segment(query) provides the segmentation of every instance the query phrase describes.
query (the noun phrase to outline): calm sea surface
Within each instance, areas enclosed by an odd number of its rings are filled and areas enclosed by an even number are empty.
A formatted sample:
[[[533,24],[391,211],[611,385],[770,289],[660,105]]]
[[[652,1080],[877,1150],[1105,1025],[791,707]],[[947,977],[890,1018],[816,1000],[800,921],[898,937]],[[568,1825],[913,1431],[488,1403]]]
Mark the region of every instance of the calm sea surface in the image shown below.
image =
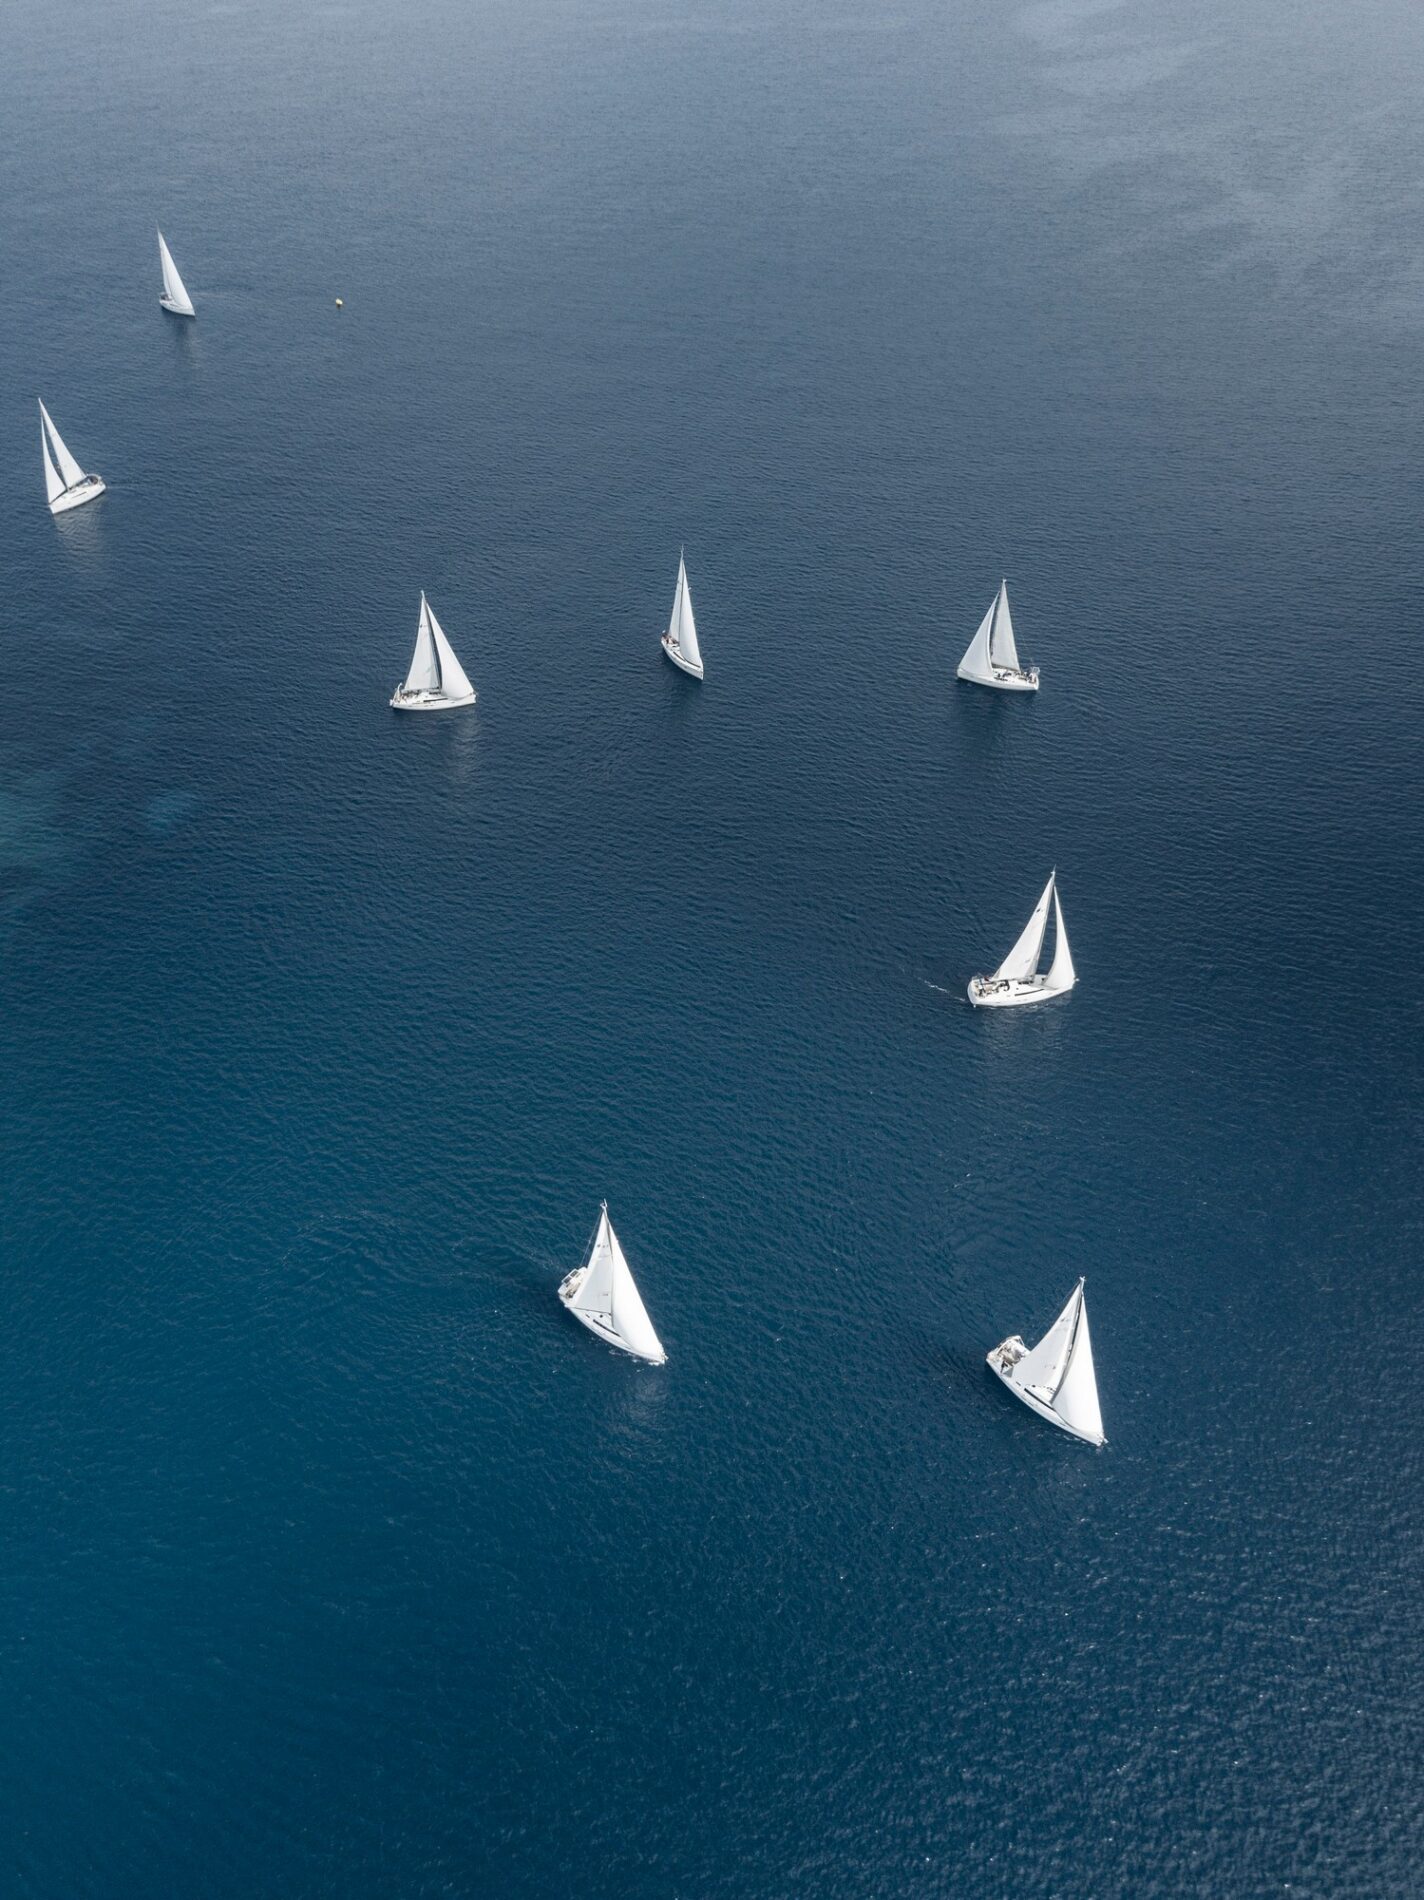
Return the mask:
[[[1421,935],[1422,14],[1404,0],[834,4],[789,0],[241,0],[17,0],[7,15],[0,97],[0,642],[0,1817],[7,1891],[44,1900],[479,1895],[597,1900],[1416,1894],[1421,1860]],[[1015,1406],[982,1361],[1005,1332],[1041,1332],[1086,1273],[1109,1446],[1095,1454]],[[656,1372],[600,1348],[555,1301],[606,1196],[671,1358]],[[1069,1003],[996,1017],[970,1011],[963,984],[1003,955],[1056,863],[1082,982]],[[399,721],[386,702],[408,659],[423,586],[480,690],[472,715]],[[1027,702],[956,686],[952,670],[1003,573],[1042,694]],[[44,510],[35,396],[111,493],[57,524]],[[709,671],[700,690],[658,654],[683,542]],[[199,306],[191,326],[158,311],[157,221]]]

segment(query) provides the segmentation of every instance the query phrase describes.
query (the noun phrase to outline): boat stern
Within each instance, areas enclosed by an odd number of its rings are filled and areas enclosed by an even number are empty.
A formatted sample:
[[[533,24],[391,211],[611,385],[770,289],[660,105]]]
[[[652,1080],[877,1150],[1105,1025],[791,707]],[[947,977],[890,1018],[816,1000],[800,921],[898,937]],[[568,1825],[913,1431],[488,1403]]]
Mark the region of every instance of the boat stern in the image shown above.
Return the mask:
[[[567,1305],[573,1300],[582,1284],[587,1271],[587,1267],[580,1267],[568,1273],[558,1287],[558,1296],[563,1303]]]
[[[986,1364],[1002,1379],[1007,1379],[1012,1370],[1025,1355],[1028,1347],[1019,1335],[1010,1335],[1003,1340],[986,1355]]]
[[[672,642],[669,635],[664,634],[661,640],[662,647],[669,660],[682,671],[695,679],[702,680],[705,675],[705,667],[700,661],[695,664],[689,661]]]

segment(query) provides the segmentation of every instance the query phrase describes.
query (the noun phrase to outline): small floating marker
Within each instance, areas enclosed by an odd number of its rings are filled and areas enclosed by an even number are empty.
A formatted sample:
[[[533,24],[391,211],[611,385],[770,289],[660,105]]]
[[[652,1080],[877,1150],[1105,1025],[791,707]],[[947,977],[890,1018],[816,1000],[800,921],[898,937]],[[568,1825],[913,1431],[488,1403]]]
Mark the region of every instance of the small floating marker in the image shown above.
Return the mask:
[[[344,307],[343,300],[339,297],[335,299],[335,306],[339,309]]]

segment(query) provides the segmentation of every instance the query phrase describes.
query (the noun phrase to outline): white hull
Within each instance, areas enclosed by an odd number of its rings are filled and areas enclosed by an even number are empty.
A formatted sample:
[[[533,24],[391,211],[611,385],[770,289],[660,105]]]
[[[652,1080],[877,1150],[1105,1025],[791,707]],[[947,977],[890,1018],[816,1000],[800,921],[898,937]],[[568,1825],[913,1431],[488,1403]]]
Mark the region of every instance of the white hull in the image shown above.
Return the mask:
[[[662,638],[661,645],[667,657],[682,671],[699,680],[704,678],[704,665],[700,662],[692,663],[672,642],[669,636],[665,634]]]
[[[191,306],[184,307],[170,300],[166,293],[160,293],[159,300],[160,304],[165,311],[176,316],[194,318],[196,314],[195,309]]]
[[[1076,1439],[1100,1447],[1106,1443],[1105,1436],[1095,1436],[1079,1431],[1051,1408],[1021,1386],[1015,1384],[1010,1376],[1012,1368],[1024,1355],[1026,1350],[1023,1340],[1017,1336],[1010,1336],[986,1356],[986,1363],[1005,1386],[1032,1411]]]
[[[51,513],[56,516],[94,500],[106,490],[106,484],[98,476],[89,476],[83,483],[63,492],[49,504]]]
[[[1032,668],[1023,673],[996,667],[991,678],[967,671],[961,666],[957,671],[957,677],[968,682],[1003,691],[1022,692],[1036,692],[1039,688],[1039,673],[1037,668]]]
[[[655,1355],[637,1352],[598,1315],[584,1312],[571,1304],[582,1284],[588,1269],[584,1267],[575,1270],[565,1277],[558,1290],[559,1298],[573,1316],[597,1337],[621,1351],[646,1363],[661,1365],[666,1362],[666,1353]]]
[[[398,687],[390,702],[392,709],[416,712],[430,712],[456,708],[474,704],[478,695],[474,690],[463,696],[451,696],[435,691],[421,690],[409,693]]]
[[[1027,1006],[1068,994],[1072,986],[1050,985],[1046,976],[997,981],[992,977],[975,976],[966,988],[969,999],[974,1006],[997,1008]]]

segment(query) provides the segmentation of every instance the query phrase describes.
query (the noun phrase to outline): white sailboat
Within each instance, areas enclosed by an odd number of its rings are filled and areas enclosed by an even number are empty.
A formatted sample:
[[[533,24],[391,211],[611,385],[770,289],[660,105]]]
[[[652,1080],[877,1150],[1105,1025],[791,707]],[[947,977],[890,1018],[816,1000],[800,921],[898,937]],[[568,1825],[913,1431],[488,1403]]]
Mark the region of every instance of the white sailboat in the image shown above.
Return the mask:
[[[45,473],[47,500],[51,513],[57,515],[91,501],[104,492],[106,485],[99,476],[84,472],[61,438],[41,400],[40,404],[42,452]]]
[[[649,1318],[612,1225],[604,1202],[586,1263],[566,1276],[559,1288],[559,1298],[574,1316],[601,1339],[636,1357],[657,1365],[665,1362],[666,1354]]]
[[[1017,653],[1005,582],[1001,581],[1000,588],[957,669],[958,678],[1005,691],[1037,691],[1039,686],[1038,668],[1022,668]]]
[[[661,644],[669,659],[682,670],[700,681],[704,676],[704,665],[701,657],[683,555],[680,553],[679,569],[673,608],[667,632],[663,635]]]
[[[992,976],[974,976],[968,986],[969,1001],[977,1007],[1010,1007],[1032,1004],[1068,993],[1077,980],[1056,883],[1056,871],[1052,873],[1030,918],[1010,952]],[[1054,909],[1056,936],[1054,957],[1046,973],[1037,972],[1051,903]]]
[[[1002,1381],[1033,1411],[1076,1437],[1098,1446],[1105,1444],[1084,1295],[1084,1280],[1080,1278],[1064,1309],[1039,1343],[1030,1350],[1019,1335],[1009,1336],[987,1355],[987,1363]]]
[[[159,301],[163,308],[173,314],[191,318],[195,316],[195,308],[187,292],[161,231],[158,230],[158,240],[163,286]]]
[[[422,591],[418,627],[411,665],[405,680],[397,686],[390,703],[394,709],[418,711],[438,710],[474,704],[477,696]]]

